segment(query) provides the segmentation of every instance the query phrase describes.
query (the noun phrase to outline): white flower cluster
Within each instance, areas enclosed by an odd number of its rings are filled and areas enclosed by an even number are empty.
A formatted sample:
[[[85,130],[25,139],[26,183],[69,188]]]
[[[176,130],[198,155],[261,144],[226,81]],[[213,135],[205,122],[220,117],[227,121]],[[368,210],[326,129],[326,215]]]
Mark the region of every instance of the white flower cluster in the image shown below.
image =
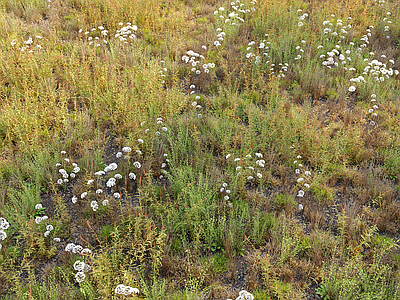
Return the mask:
[[[116,31],[115,38],[118,38],[120,42],[124,42],[122,43],[127,44],[130,43],[127,41],[136,39],[136,35],[134,34],[137,30],[138,29],[136,25],[132,25],[129,21],[125,26],[123,22],[119,23],[119,26],[123,26],[121,28]]]
[[[392,22],[392,21],[388,19],[391,15],[391,12],[387,12],[387,14],[386,14],[388,17],[383,18],[383,22],[387,22],[387,24],[391,24]],[[385,25],[384,28],[384,32],[389,32],[390,27],[388,26],[390,25]],[[388,35],[385,36],[387,37],[385,38],[390,39],[390,36]]]
[[[301,169],[305,166],[302,166],[304,165],[296,160],[292,163],[296,165],[295,173],[300,177],[297,179],[297,183],[304,187],[305,188],[309,189],[310,187],[309,183],[308,183],[311,179],[311,173],[310,171],[306,171],[302,174],[300,173],[302,173]],[[299,197],[304,197],[305,193],[303,190],[304,189],[300,189],[297,195]],[[301,159],[302,158],[299,154],[297,157],[297,159]]]
[[[264,157],[261,153],[255,153],[255,157],[260,159],[257,159],[254,163],[254,160],[250,154],[246,155],[244,160],[243,161],[253,160],[253,162],[255,165],[255,167],[251,166],[248,166],[244,168],[241,166],[237,166],[236,168],[237,174],[238,176],[242,174],[242,169],[243,171],[243,175],[248,176],[246,175],[250,174],[247,178],[248,181],[252,181],[254,178],[258,178],[258,180],[262,179],[262,175],[261,170],[257,170],[257,169],[266,167],[265,166],[265,160],[261,159]],[[238,162],[242,160],[240,158],[236,158],[232,160],[234,161],[232,162]],[[231,156],[231,154],[226,155],[226,160],[228,160]]]
[[[188,55],[182,55],[182,62],[183,60],[186,64],[190,64],[192,67],[191,72],[192,72],[198,75],[201,74],[202,70],[196,65],[200,65],[205,73],[209,73],[210,69],[216,68],[214,63],[206,63],[205,61],[205,57],[202,55],[192,50],[188,50],[186,54]]]
[[[78,271],[75,276],[77,282],[80,283],[84,280],[86,276],[85,273],[92,269],[91,268],[91,267],[83,261],[77,260],[73,265],[75,270]]]
[[[375,81],[382,82],[390,78],[390,77],[399,75],[399,71],[397,70],[393,70],[393,68],[392,67],[388,67],[388,64],[382,62],[376,59],[375,59],[370,62],[367,65],[364,69],[363,75],[367,75],[368,74],[372,75]],[[393,66],[394,64],[394,60],[390,58],[389,63]]]
[[[335,25],[328,20],[323,21],[323,26],[328,26],[323,29],[323,33],[328,36],[331,35],[331,37],[326,39],[328,40],[326,41],[333,40],[331,41],[336,41],[337,39],[337,43],[341,43],[341,40],[345,39],[345,38],[348,33],[347,29],[348,30],[352,28],[352,24],[344,25],[343,26],[343,22],[340,18],[336,20],[336,25]],[[335,18],[335,15],[331,15],[331,17]],[[340,35],[340,39],[336,38]],[[348,20],[351,20],[351,17],[349,17]]]
[[[91,202],[91,206],[93,211],[97,211],[99,207],[98,204],[98,202],[94,200]]]
[[[228,25],[229,26],[240,26],[240,22],[245,22],[244,18],[246,14],[250,13],[251,11],[255,11],[254,5],[256,4],[256,0],[253,0],[250,2],[251,8],[246,8],[246,4],[241,2],[240,0],[237,0],[230,3],[231,11],[226,11],[224,7],[219,7],[214,13],[216,20],[219,20],[222,24],[222,26]],[[214,42],[214,46],[219,47],[224,39],[226,35],[222,28],[217,28],[216,32],[217,32],[216,36],[217,38]]]
[[[167,165],[166,163],[162,163],[161,168],[161,173],[166,174],[167,174],[167,171],[165,169]],[[164,159],[165,158],[169,155],[165,153],[163,155]],[[161,179],[165,176],[161,175],[160,174],[159,179]],[[166,162],[169,162],[169,159],[165,159]]]
[[[229,201],[227,205],[231,208],[233,208],[233,204],[228,200],[231,198],[229,196],[231,192],[227,187],[228,186],[227,183],[223,183],[220,189],[219,190],[220,194],[223,196],[224,200]]]
[[[21,43],[14,39],[11,41],[11,46],[17,46],[20,51],[23,52],[27,51],[28,53],[32,53],[35,51],[40,51],[42,48],[43,47],[39,44],[38,43],[35,47],[32,37],[29,37],[25,42],[24,40],[23,45],[21,48]],[[34,37],[39,40],[43,38],[40,36],[39,36]]]
[[[196,102],[202,98],[198,95],[196,95],[195,98],[196,101],[194,101],[192,102],[192,106],[198,109],[200,109],[203,107]]]
[[[350,56],[346,56],[338,50],[338,49],[342,48],[338,45],[336,45],[332,50],[327,52],[327,56],[323,54],[319,56],[322,58],[328,57],[322,62],[322,66],[323,65],[330,69],[333,67],[335,67],[339,66],[339,64],[343,65],[347,64],[348,61],[352,61],[352,59]],[[348,55],[351,53],[351,50],[346,50],[345,54]]]
[[[103,44],[108,44],[108,41],[106,40],[105,39],[108,34],[108,30],[105,30],[103,26],[98,26],[97,28],[93,28],[89,31],[85,31],[83,35],[87,37],[87,41],[89,45],[92,45],[96,47],[100,47]],[[80,29],[79,31],[80,35],[83,31],[83,29]]]
[[[374,119],[376,119],[377,115],[376,111],[379,107],[376,103],[376,94],[373,94],[372,93],[370,102],[372,106],[372,108],[370,108],[368,112],[370,115],[370,125],[374,126],[376,123]]]
[[[239,292],[239,296],[235,299],[238,300],[254,300],[254,296],[250,293],[244,290],[243,290]],[[231,299],[226,299],[229,300],[233,300]]]
[[[41,216],[37,216],[35,219],[35,223],[38,224],[39,224],[43,221],[44,221],[48,219],[48,216],[44,215],[46,216],[39,217]]]
[[[5,230],[7,230],[9,228],[9,224],[7,220],[5,218],[1,217],[0,220],[0,241],[2,241],[6,239],[7,238],[7,234]],[[0,244],[0,249],[2,248],[2,244]]]
[[[247,52],[245,57],[249,59],[254,58],[254,63],[257,65],[261,63],[264,57],[266,61],[265,64],[269,65],[271,57],[269,53],[270,47],[270,42],[264,39],[259,45],[255,51],[252,47],[256,44],[255,40],[248,43],[248,47],[246,49]],[[286,76],[284,73],[288,71],[289,63],[278,63],[279,67],[280,67],[279,71],[275,69],[275,64],[270,64],[269,71],[273,74],[278,73],[277,78],[282,78]],[[300,49],[300,45],[295,48],[301,52],[304,52],[304,50]],[[294,59],[300,59],[302,55],[298,56]],[[265,34],[265,37],[269,38],[269,34]]]
[[[44,236],[47,237],[51,232],[54,228],[51,224],[50,224],[46,226],[46,232],[45,230]]]
[[[109,164],[109,165],[105,167],[104,172],[106,173],[117,169],[118,167],[119,166],[115,163],[113,163]]]
[[[246,58],[255,58],[255,64],[259,64],[261,62],[262,58],[261,54],[262,52],[262,55],[268,58],[270,57],[268,53],[270,49],[269,44],[270,46],[270,42],[266,40],[263,40],[259,45],[255,51],[252,47],[257,43],[254,41],[250,41],[247,46],[248,46],[246,49],[247,53],[246,54]],[[266,37],[268,37],[268,34],[265,34]],[[267,65],[269,62],[268,60]]]
[[[158,117],[156,120],[156,124],[160,127],[162,128],[160,129],[156,129],[155,135],[156,137],[160,137],[162,131],[167,132],[168,130],[169,129],[161,124],[163,124],[163,120],[162,117]],[[142,153],[140,150],[136,150],[136,154],[137,152],[140,156]],[[138,139],[139,144],[145,142],[141,139]],[[148,127],[144,132],[147,134],[150,130]],[[144,121],[140,124],[142,128],[146,122]]]
[[[75,254],[78,254],[76,253],[83,255],[92,253],[91,252],[91,250],[87,248],[84,248],[80,245],[72,243],[68,243],[65,248],[66,253],[67,252],[71,252]]]
[[[375,3],[374,4],[379,6],[383,6],[385,4],[385,0],[375,0]]]
[[[67,183],[75,178],[77,173],[80,172],[80,169],[76,163],[71,163],[71,162],[69,158],[65,158],[61,161],[64,163],[58,163],[57,162],[56,167],[60,167],[59,172],[62,177],[63,178],[57,179],[57,183],[61,185],[65,183]],[[72,171],[69,175],[66,169],[70,169],[70,171],[72,167]],[[61,154],[65,155],[67,151],[61,151]],[[62,168],[63,166],[64,164],[64,168]]]
[[[118,294],[124,295],[139,294],[140,292],[137,288],[133,288],[129,286],[126,286],[122,284],[119,284],[115,289],[115,293]]]
[[[302,27],[304,25],[302,21],[304,21],[309,15],[306,13],[302,14],[299,18],[298,27]],[[303,11],[300,9],[296,11],[299,12],[297,13],[301,13]]]

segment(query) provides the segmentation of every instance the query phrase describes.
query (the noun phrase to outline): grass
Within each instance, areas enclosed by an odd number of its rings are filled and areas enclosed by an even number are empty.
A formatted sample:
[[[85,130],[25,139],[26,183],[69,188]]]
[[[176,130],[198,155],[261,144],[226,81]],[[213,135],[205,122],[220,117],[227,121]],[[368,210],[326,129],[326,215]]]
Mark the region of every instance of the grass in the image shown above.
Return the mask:
[[[241,0],[233,2],[217,0],[187,1],[154,0],[150,1],[0,0],[0,179],[0,299],[160,299],[245,299],[246,290],[256,299],[399,299],[400,162],[399,109],[400,5],[394,0],[303,1]]]

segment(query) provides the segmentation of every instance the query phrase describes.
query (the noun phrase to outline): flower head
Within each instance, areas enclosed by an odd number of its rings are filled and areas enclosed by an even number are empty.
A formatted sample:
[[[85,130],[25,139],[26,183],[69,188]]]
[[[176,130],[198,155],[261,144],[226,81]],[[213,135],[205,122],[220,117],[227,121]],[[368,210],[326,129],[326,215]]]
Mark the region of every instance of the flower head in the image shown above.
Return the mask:
[[[351,92],[353,92],[357,89],[353,86],[350,86],[348,90]]]
[[[77,282],[80,283],[85,279],[86,275],[85,276],[84,272],[77,272],[75,276]]]
[[[0,241],[4,240],[8,237],[7,236],[6,232],[2,229],[0,229]]]
[[[73,265],[75,270],[78,271],[83,271],[85,267],[85,262],[78,260],[73,264],[75,265]]]
[[[9,225],[8,221],[4,218],[1,217],[0,220],[0,229],[2,229],[7,230],[9,226]]]

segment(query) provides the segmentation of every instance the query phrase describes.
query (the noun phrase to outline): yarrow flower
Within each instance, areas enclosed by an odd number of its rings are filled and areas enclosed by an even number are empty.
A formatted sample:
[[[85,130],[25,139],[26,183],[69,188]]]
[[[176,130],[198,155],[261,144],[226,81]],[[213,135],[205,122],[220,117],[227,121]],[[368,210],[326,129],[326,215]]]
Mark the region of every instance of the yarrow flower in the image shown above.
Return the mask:
[[[85,262],[78,260],[73,264],[75,265],[73,265],[75,270],[78,271],[84,271],[85,266]]]
[[[351,92],[353,92],[357,89],[353,86],[350,86],[348,90]]]
[[[140,291],[136,288],[133,288],[129,286],[126,286],[122,284],[119,284],[115,289],[115,293],[118,294],[126,295],[135,294],[139,294]]]
[[[254,300],[254,296],[250,293],[244,290],[243,290],[239,292],[239,297],[236,298],[236,300]]]
[[[2,229],[0,229],[0,241],[4,240],[8,237],[7,236],[6,232]]]
[[[93,201],[91,202],[91,206],[93,210],[93,211],[97,211],[98,207],[98,205],[97,201]]]
[[[77,282],[80,283],[85,279],[86,275],[85,276],[84,272],[77,272],[75,276]]]
[[[9,224],[7,220],[5,218],[1,217],[0,220],[0,229],[8,230],[7,229],[9,228]]]
[[[107,184],[106,182],[107,187],[112,187],[116,185],[116,179],[112,177],[107,181]]]

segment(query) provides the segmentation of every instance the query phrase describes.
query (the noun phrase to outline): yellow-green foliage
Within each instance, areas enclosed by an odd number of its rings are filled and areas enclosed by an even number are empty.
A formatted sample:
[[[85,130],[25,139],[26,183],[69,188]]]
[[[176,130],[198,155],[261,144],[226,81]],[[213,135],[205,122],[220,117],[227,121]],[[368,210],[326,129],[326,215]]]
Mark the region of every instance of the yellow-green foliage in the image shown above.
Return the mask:
[[[239,287],[253,292],[257,299],[303,299],[318,294],[326,299],[397,299],[399,261],[396,236],[400,229],[399,137],[400,133],[399,65],[400,8],[396,0],[330,0],[320,1],[290,0],[134,0],[0,0],[0,217],[8,220],[11,226],[0,230],[0,299],[7,299],[103,299],[236,299]],[[139,289],[140,294],[127,296],[115,292],[119,284]],[[120,29],[129,25],[132,35],[124,40]],[[90,268],[79,271],[73,263],[83,260]],[[65,251],[69,243],[75,243],[75,251]],[[338,64],[326,65],[328,55]]]

